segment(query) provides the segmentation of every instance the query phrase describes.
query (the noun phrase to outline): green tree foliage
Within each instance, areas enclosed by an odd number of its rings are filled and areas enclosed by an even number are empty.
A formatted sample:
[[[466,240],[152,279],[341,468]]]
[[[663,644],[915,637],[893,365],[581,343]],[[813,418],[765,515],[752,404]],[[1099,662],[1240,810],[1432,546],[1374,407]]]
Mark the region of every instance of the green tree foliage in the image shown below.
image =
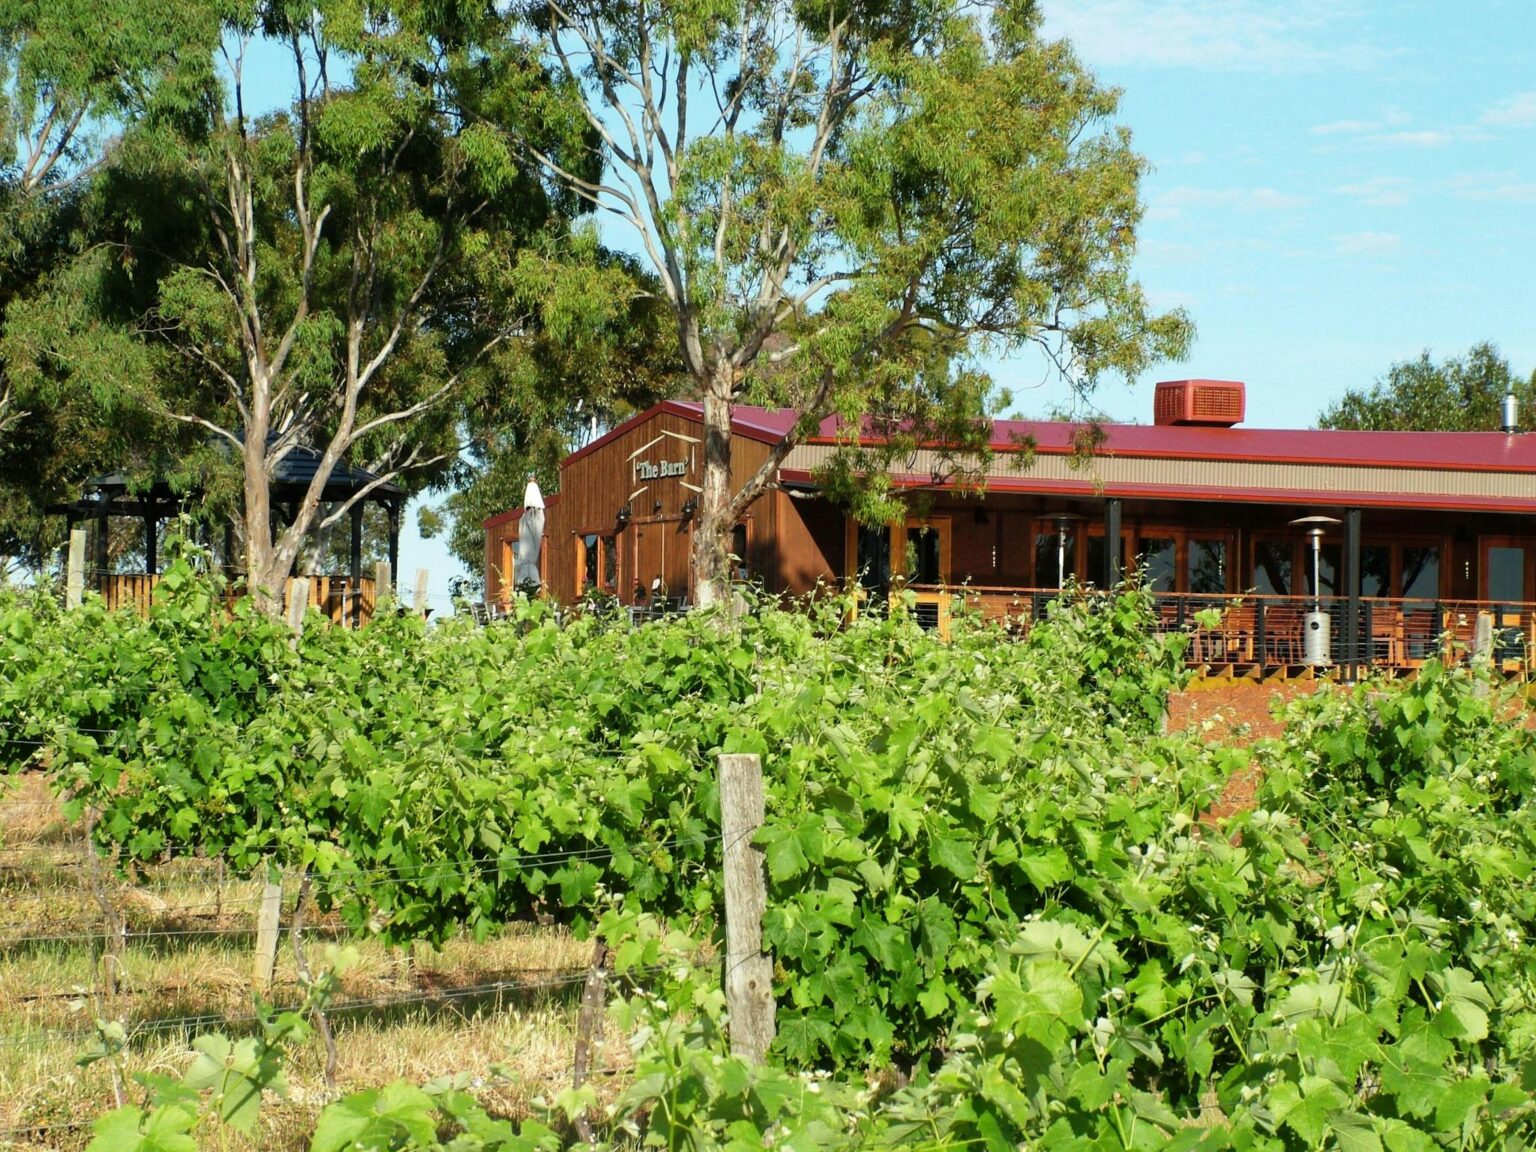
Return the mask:
[[[1192,330],[1182,313],[1154,314],[1130,274],[1144,163],[1113,119],[1119,94],[1098,85],[1063,43],[1047,41],[1032,0],[906,5],[749,2],[744,5],[675,4],[667,0],[549,0],[531,14],[546,31],[545,58],[578,93],[611,175],[595,180],[546,155],[539,158],[571,188],[635,228],[672,312],[683,368],[704,406],[705,468],[691,556],[699,603],[724,590],[730,528],[798,443],[830,414],[891,437],[887,450],[846,460],[829,480],[883,478],[882,460],[925,438],[954,445],[960,464],[984,447],[991,380],[976,359],[1038,345],[1084,389],[1106,374],[1133,376],[1154,360],[1182,355]],[[743,484],[731,483],[729,422],[738,401],[793,407],[803,418]]]
[[[106,470],[155,451],[155,430],[128,409],[110,379],[123,375],[124,356],[137,363],[133,348],[98,346],[102,359],[80,356],[69,367],[42,360],[9,335],[15,320],[49,294],[74,295],[81,304],[95,298],[90,286],[70,277],[70,264],[88,243],[91,179],[114,159],[116,135],[126,118],[165,106],[182,82],[183,59],[195,61],[208,53],[212,26],[205,13],[165,0],[107,0],[103,3],[0,0],[0,335],[0,542],[0,555],[38,564],[63,527],[45,520],[41,508],[91,469]],[[109,378],[97,374],[103,360],[113,365]]]
[[[1426,350],[1416,360],[1397,362],[1368,390],[1352,390],[1323,412],[1317,423],[1324,428],[1365,430],[1492,431],[1501,428],[1501,402],[1512,391],[1521,402],[1522,419],[1530,419],[1536,410],[1536,370],[1527,377],[1520,377],[1492,343],[1483,342],[1473,346],[1466,355],[1436,363]]]
[[[686,384],[678,365],[669,312],[662,306],[655,283],[632,258],[599,249],[590,234],[582,235],[582,261],[548,265],[546,289],[535,293],[544,301],[540,314],[529,318],[528,334],[496,361],[497,371],[484,373],[463,408],[464,442],[458,460],[439,486],[449,490],[441,510],[425,517],[424,536],[446,530],[450,551],[473,573],[484,568],[484,518],[521,506],[528,476],[536,476],[546,494],[558,491],[560,459],[619,421],[663,398],[677,395]],[[613,305],[613,293],[628,304]]]

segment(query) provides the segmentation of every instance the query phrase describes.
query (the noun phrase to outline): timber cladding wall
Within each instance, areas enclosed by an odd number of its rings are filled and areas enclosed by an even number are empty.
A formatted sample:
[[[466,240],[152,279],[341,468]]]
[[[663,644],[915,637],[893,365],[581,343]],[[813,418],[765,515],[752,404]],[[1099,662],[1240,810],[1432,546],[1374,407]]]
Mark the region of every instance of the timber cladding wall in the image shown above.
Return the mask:
[[[567,602],[580,596],[589,573],[626,603],[650,597],[654,588],[675,599],[690,594],[688,560],[693,526],[683,507],[700,492],[703,475],[702,425],[696,418],[658,408],[561,462],[558,499],[549,502],[542,570],[549,596]],[[746,517],[746,565],[774,589],[781,586],[776,540],[779,503],[772,494],[755,502]],[[516,517],[496,517],[486,523],[486,587],[488,600],[505,595],[501,569],[509,564],[518,529]],[[738,434],[732,444],[732,486],[743,485],[766,458],[770,445]]]

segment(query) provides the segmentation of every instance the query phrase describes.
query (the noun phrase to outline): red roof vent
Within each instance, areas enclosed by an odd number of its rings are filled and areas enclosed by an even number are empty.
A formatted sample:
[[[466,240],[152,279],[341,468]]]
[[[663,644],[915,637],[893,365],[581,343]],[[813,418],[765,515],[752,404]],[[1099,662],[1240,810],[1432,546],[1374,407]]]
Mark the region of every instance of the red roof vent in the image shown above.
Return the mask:
[[[1157,383],[1155,392],[1154,419],[1155,425],[1194,425],[1230,427],[1243,421],[1245,410],[1245,385],[1239,381],[1192,379]]]

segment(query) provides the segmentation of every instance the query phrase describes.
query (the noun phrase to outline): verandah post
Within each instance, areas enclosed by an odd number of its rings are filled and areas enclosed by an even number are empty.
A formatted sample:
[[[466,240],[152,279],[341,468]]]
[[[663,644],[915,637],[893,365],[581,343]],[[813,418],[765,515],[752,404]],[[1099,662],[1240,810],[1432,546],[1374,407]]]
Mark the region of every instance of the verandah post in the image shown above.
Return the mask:
[[[1345,594],[1344,653],[1347,681],[1352,682],[1358,678],[1361,659],[1360,629],[1361,587],[1361,526],[1362,514],[1360,508],[1350,508],[1344,514],[1344,541],[1343,574]]]
[[[762,951],[762,922],[766,901],[763,852],[751,843],[765,816],[765,796],[760,758],[751,754],[722,754],[718,761],[721,813],[726,929],[726,950],[724,960],[724,988],[729,1016],[729,1036],[732,1053],[754,1064],[762,1064],[775,1033],[775,1005],[772,986],[772,959]]]

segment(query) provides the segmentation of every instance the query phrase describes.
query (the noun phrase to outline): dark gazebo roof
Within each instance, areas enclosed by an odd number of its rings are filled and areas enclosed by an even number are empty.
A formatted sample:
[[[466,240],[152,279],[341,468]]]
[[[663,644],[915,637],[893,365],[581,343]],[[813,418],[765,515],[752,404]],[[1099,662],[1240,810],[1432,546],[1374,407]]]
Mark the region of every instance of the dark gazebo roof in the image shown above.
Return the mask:
[[[125,472],[116,472],[84,481],[79,498],[48,507],[48,512],[75,518],[90,518],[102,515],[164,518],[175,513],[183,503],[198,496],[196,489],[178,493],[166,479],[157,477],[145,485],[135,485]],[[338,461],[320,496],[323,502],[345,501],[373,484],[364,500],[376,502],[396,512],[409,498],[403,489],[365,470]],[[278,464],[271,478],[270,492],[274,505],[303,498],[317,471],[323,453],[302,444],[289,451]]]
[[[144,521],[146,568],[152,575],[157,569],[156,524],[176,517],[188,502],[197,500],[201,493],[197,487],[178,492],[165,477],[157,477],[145,484],[135,484],[126,473],[117,472],[86,480],[77,499],[47,507],[49,514],[64,515],[72,529],[76,521],[96,521],[96,568],[103,573],[107,570],[107,521],[114,517],[133,517]],[[351,508],[351,576],[355,581],[361,577],[362,508],[369,502],[384,506],[389,516],[389,557],[392,570],[398,566],[399,516],[409,496],[403,489],[366,470],[338,461],[321,493],[321,502],[343,502],[366,492]],[[270,480],[270,498],[275,510],[303,499],[319,468],[323,453],[301,444],[289,450],[278,463]],[[226,522],[226,553],[230,529]]]

